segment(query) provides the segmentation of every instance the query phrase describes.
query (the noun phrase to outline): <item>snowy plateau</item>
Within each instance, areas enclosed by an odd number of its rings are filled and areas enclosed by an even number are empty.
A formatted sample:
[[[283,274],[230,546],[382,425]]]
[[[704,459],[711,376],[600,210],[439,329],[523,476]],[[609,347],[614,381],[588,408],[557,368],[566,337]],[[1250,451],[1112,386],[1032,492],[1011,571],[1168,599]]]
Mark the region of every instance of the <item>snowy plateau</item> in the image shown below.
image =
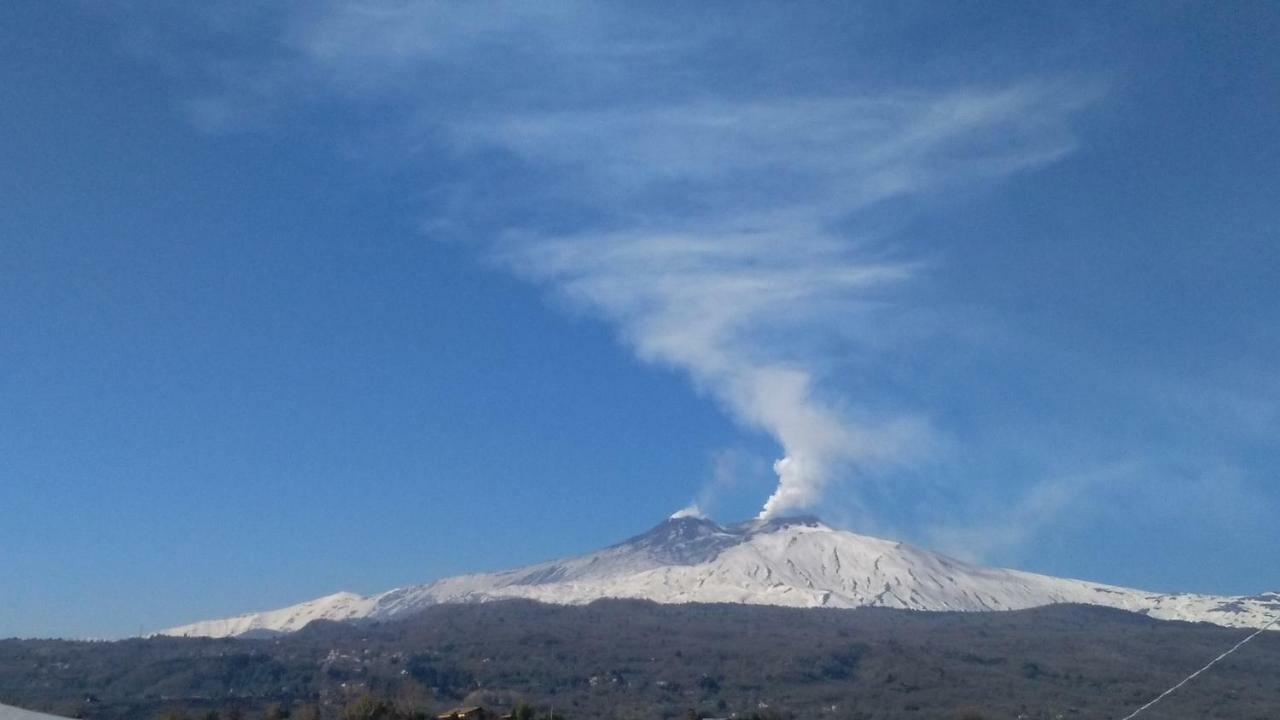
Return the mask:
[[[1158,593],[972,564],[901,543],[834,529],[811,517],[758,520],[723,526],[702,517],[671,518],[645,533],[600,551],[500,572],[459,576],[367,596],[342,592],[281,609],[172,627],[157,634],[176,636],[259,636],[296,631],[314,620],[352,621],[401,619],[435,604],[480,602],[518,598],[558,604],[583,604],[605,598],[643,599],[660,603],[733,603],[832,608],[882,607],[924,611],[1006,611],[1060,603],[1078,603],[1119,608],[1161,619],[1211,623],[1231,627],[1263,627],[1280,612],[1280,592],[1242,597]]]

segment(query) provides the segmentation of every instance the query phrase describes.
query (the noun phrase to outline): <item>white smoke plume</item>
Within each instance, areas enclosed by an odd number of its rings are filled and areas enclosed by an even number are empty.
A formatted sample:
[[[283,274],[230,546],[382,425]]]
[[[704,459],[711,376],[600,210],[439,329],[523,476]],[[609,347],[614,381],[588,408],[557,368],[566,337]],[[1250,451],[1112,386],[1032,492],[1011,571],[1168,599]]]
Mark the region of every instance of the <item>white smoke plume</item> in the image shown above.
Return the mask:
[[[651,115],[542,116],[472,124],[459,131],[467,141],[498,144],[530,162],[555,165],[578,179],[572,186],[616,213],[619,229],[554,236],[513,233],[500,245],[500,260],[515,272],[551,287],[569,302],[614,322],[642,359],[680,368],[743,424],[774,436],[784,452],[774,465],[779,484],[759,513],[764,518],[818,504],[830,482],[863,466],[900,460],[929,446],[928,423],[921,416],[875,412],[848,402],[817,374],[839,364],[838,352],[867,352],[889,335],[894,302],[921,272],[921,264],[894,259],[848,230],[866,210],[890,199],[932,192],[962,182],[989,180],[1056,158],[1071,148],[1060,121],[1072,104],[1027,87],[988,93],[971,92],[928,98],[810,100],[784,107],[755,105],[666,109]],[[650,207],[650,196],[673,182],[681,186],[698,209],[678,215]],[[776,186],[774,173],[788,174],[799,187]]]
[[[900,331],[894,309],[924,267],[885,250],[882,216],[953,189],[969,190],[1059,158],[1075,147],[1068,119],[1096,93],[1069,83],[1030,80],[997,86],[831,93],[785,96],[790,83],[776,83],[772,92],[716,95],[717,77],[696,78],[714,33],[632,16],[597,4],[553,3],[505,6],[505,13],[468,5],[324,3],[287,23],[279,53],[263,69],[236,80],[217,68],[226,90],[187,103],[198,125],[220,128],[247,122],[293,99],[337,98],[383,120],[389,155],[505,157],[526,184],[492,189],[494,174],[458,179],[455,198],[433,203],[432,234],[501,237],[493,253],[506,268],[550,288],[577,307],[613,322],[642,359],[680,369],[743,425],[769,433],[781,447],[777,487],[760,512],[763,517],[815,505],[833,479],[920,453],[930,436],[923,412],[888,411],[849,391],[849,355],[863,364]],[[515,207],[538,219],[522,223]]]
[[[699,505],[695,503],[679,510],[671,515],[669,519],[678,519],[689,518],[706,519],[707,515]]]
[[[745,233],[726,237],[631,234],[517,242],[505,259],[521,272],[553,284],[560,292],[617,322],[642,358],[683,368],[702,387],[719,399],[743,423],[775,435],[787,455],[777,463],[780,485],[761,515],[810,506],[819,500],[833,466],[843,461],[883,457],[896,453],[915,424],[901,420],[863,427],[825,406],[812,396],[812,375],[802,367],[807,341],[787,335],[812,331],[841,306],[852,315],[858,313],[861,294],[905,278],[911,272],[904,265],[856,263],[839,242],[818,243],[810,234],[796,238]],[[781,346],[771,346],[769,336],[777,338]]]

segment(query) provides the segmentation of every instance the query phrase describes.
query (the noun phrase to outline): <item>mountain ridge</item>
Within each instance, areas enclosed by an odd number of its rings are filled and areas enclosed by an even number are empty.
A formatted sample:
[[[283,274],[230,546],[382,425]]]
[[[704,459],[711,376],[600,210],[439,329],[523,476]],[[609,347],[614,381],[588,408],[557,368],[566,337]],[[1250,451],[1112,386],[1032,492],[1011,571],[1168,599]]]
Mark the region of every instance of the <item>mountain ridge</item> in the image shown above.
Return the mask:
[[[465,574],[367,596],[344,591],[279,609],[187,624],[160,631],[160,635],[220,637],[294,632],[314,620],[385,620],[404,617],[436,604],[469,603],[515,598],[578,606],[602,598],[631,598],[666,603],[734,603],[810,607],[884,607],[928,611],[1001,611],[1061,603],[1078,603],[1118,608],[1162,619],[1209,622],[1229,627],[1261,627],[1280,611],[1280,592],[1236,597],[1175,593],[1160,593],[1007,569],[979,566],[903,543],[831,528],[814,516],[759,519],[724,525],[703,517],[671,517],[649,530],[597,551],[497,572]]]

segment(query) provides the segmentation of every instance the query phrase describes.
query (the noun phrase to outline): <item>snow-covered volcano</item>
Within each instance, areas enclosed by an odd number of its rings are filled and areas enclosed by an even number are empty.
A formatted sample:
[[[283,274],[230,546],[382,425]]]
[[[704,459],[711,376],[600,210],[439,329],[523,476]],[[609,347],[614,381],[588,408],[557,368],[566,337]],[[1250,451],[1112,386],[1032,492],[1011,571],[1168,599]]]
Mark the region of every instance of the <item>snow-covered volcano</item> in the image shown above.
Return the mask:
[[[644,599],[662,603],[732,603],[845,608],[871,606],[930,611],[1004,611],[1057,603],[1095,604],[1149,614],[1155,618],[1210,622],[1226,626],[1261,627],[1280,612],[1280,593],[1235,597],[1157,593],[971,564],[901,543],[833,529],[812,516],[758,521],[723,526],[702,517],[671,518],[645,533],[597,552],[500,572],[459,576],[368,596],[340,593],[278,610],[194,623],[162,631],[162,635],[223,636],[294,631],[316,619],[341,620],[402,618],[433,604],[482,602],[513,597],[560,604],[582,604],[604,598]]]

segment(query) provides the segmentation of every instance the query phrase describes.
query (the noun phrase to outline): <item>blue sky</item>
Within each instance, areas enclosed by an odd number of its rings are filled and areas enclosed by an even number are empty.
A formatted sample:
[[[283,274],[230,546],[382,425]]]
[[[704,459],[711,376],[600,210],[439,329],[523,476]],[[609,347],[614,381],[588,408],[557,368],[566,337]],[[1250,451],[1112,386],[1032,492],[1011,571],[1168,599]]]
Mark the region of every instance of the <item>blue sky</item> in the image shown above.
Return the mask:
[[[630,535],[695,502],[717,519],[813,510],[833,524],[1019,568],[1162,590],[1246,593],[1280,589],[1273,551],[1280,543],[1280,288],[1280,94],[1280,11],[1272,3],[1056,4],[400,4],[225,5],[197,10],[150,3],[28,2],[0,10],[0,635],[111,636],[290,603],[342,589],[364,592],[592,549]]]

